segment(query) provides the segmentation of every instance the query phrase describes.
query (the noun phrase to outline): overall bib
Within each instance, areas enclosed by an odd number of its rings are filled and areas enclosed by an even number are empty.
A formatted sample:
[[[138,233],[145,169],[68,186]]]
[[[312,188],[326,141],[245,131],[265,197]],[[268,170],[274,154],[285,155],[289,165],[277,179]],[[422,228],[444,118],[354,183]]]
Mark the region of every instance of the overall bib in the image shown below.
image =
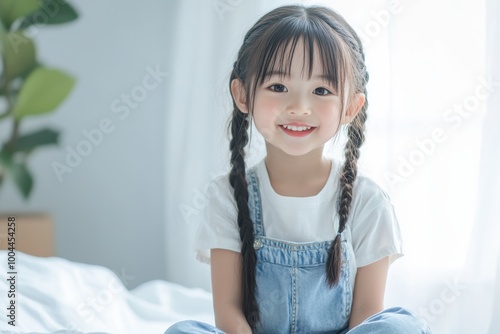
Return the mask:
[[[250,169],[247,174],[249,193],[249,206],[254,227],[255,240],[254,245],[257,256],[257,299],[259,306],[261,319],[260,326],[253,332],[258,333],[343,333],[348,325],[352,299],[351,283],[346,241],[342,240],[342,269],[338,284],[331,288],[327,286],[325,269],[328,249],[331,241],[303,243],[296,243],[267,238],[262,219],[262,208],[257,176],[255,169]]]

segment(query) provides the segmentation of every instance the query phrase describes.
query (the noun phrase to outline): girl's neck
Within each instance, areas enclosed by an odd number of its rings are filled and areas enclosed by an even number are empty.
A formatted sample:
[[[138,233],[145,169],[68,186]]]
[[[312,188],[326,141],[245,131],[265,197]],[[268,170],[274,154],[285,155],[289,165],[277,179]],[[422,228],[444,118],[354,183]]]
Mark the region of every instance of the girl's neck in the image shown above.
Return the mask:
[[[291,156],[276,148],[271,145],[267,145],[267,155],[265,159],[265,163],[271,184],[276,193],[283,196],[298,197],[305,197],[317,195],[323,188],[327,181],[330,174],[332,161],[323,156],[323,148],[321,147],[302,156]]]

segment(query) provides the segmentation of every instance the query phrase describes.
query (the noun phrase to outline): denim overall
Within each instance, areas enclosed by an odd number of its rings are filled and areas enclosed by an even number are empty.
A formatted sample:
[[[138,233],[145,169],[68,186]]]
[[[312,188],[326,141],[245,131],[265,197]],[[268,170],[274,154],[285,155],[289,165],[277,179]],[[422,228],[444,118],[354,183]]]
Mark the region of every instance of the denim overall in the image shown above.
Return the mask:
[[[254,227],[255,241],[254,246],[257,256],[257,300],[260,308],[261,324],[254,332],[263,333],[341,333],[348,325],[352,299],[349,264],[345,239],[342,242],[342,270],[338,284],[333,289],[328,287],[326,281],[325,266],[327,258],[327,251],[332,241],[300,243],[287,242],[266,237],[262,219],[262,208],[257,175],[255,169],[249,169],[247,178],[249,186],[249,206]]]
[[[262,208],[258,181],[255,167],[247,171],[247,179],[249,194],[249,207],[254,228],[255,241],[254,246],[257,257],[257,266],[256,270],[257,288],[256,296],[260,312],[260,323],[253,333],[275,334],[284,333],[300,333],[363,334],[367,333],[394,334],[431,333],[427,326],[407,310],[400,308],[387,309],[368,318],[361,324],[349,331],[348,327],[353,295],[350,273],[355,271],[354,254],[350,245],[342,236],[342,266],[339,282],[332,289],[327,286],[325,269],[328,249],[332,241],[299,243],[289,242],[266,237],[262,216]],[[170,327],[164,334],[191,333],[225,333],[211,325],[195,321],[182,321]]]

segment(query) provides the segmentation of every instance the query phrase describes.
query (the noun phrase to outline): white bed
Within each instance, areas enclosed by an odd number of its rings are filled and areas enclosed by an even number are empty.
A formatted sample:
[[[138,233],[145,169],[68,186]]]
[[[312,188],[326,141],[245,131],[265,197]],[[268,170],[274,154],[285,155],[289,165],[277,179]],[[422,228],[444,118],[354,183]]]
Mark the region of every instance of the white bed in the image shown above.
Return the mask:
[[[7,316],[9,282],[7,280],[7,251],[0,251],[0,265],[3,278],[0,282],[0,304],[2,311],[0,325],[0,333],[22,333],[26,332],[45,333],[66,333],[91,332],[124,334],[129,333],[162,333],[173,323],[187,319],[194,319],[213,324],[212,298],[209,292],[199,289],[189,289],[166,281],[156,280],[145,283],[129,291],[122,282],[119,276],[126,282],[127,272],[116,273],[104,267],[73,262],[58,257],[42,258],[31,256],[20,252],[16,252],[16,327],[9,325]]]

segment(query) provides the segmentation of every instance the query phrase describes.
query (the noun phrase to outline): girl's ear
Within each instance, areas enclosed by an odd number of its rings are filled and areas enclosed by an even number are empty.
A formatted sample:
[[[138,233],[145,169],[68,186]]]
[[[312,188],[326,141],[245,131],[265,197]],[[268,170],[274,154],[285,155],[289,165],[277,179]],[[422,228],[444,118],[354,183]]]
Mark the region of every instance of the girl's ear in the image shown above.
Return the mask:
[[[357,93],[351,102],[348,107],[341,123],[342,124],[347,124],[351,122],[356,116],[364,105],[366,98],[364,93]]]
[[[231,93],[234,101],[240,111],[244,113],[248,113],[247,103],[246,98],[246,94],[245,89],[241,80],[239,79],[233,79],[231,82]]]

